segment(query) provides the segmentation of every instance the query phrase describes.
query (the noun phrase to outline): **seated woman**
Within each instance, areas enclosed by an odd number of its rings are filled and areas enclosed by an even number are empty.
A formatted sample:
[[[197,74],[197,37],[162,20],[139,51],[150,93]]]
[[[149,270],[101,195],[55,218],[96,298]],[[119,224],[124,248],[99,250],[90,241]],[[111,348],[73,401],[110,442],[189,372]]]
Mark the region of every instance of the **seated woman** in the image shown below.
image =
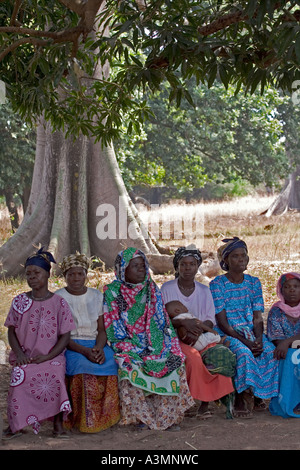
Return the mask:
[[[274,357],[279,360],[279,395],[271,400],[269,409],[272,414],[281,416],[286,418],[291,417],[300,417],[300,350],[295,348],[300,347],[300,274],[291,272],[281,275],[277,284],[277,295],[280,300],[273,305],[269,311],[267,323],[267,331],[268,337],[275,345]]]
[[[65,362],[64,351],[69,341],[71,330],[75,327],[69,306],[65,300],[48,290],[48,284],[51,262],[55,262],[51,254],[41,249],[25,261],[25,272],[27,281],[31,291],[20,294],[13,299],[5,324],[8,329],[8,336],[11,349],[9,360],[13,367],[8,395],[8,415],[9,427],[4,433],[4,439],[9,439],[22,434],[21,430],[28,425],[32,425],[34,433],[38,433],[41,421],[54,417],[54,426],[53,435],[59,437],[67,437],[63,429],[63,419],[71,410],[70,404],[65,384]]]
[[[258,278],[245,274],[249,260],[247,247],[244,241],[236,237],[223,240],[224,244],[219,248],[218,253],[221,268],[227,272],[223,275],[218,276],[209,284],[215,304],[217,323],[221,335],[226,335],[230,343],[229,347],[236,356],[237,360],[236,374],[234,378],[234,382],[236,391],[235,408],[234,414],[238,417],[250,417],[253,407],[257,410],[263,410],[267,405],[262,401],[278,395],[278,363],[273,357],[274,346],[267,338],[263,332],[263,322],[262,315],[264,307],[261,284]],[[251,405],[250,411],[247,405]],[[254,404],[252,397],[254,393]]]
[[[176,334],[171,324],[163,303],[160,291],[150,276],[148,262],[143,252],[134,248],[128,248],[118,254],[115,264],[116,279],[104,288],[104,316],[107,338],[111,343],[115,353],[115,357],[119,365],[119,388],[121,411],[121,425],[145,425],[152,429],[164,430],[180,423],[184,417],[184,412],[194,404],[187,385],[184,366],[184,357],[180,349]]]
[[[71,338],[66,350],[66,371],[68,388],[71,399],[72,411],[68,418],[67,426],[77,429],[82,432],[91,433],[102,431],[117,423],[120,417],[118,390],[118,374],[117,365],[113,356],[113,351],[107,344],[107,339],[104,327],[102,306],[103,300],[103,294],[95,288],[86,287],[87,274],[89,267],[89,259],[83,254],[76,253],[63,258],[61,268],[66,280],[67,286],[55,292],[67,301],[72,311],[76,327],[71,333]]]
[[[208,409],[209,402],[214,401],[231,394],[234,390],[231,378],[220,374],[211,374],[204,364],[201,353],[193,347],[199,335],[203,333],[199,320],[205,323],[208,327],[212,328],[215,323],[215,312],[213,300],[210,291],[208,287],[194,280],[202,260],[201,254],[199,250],[182,247],[176,251],[173,262],[175,270],[175,279],[167,282],[162,285],[161,290],[165,304],[178,299],[197,318],[180,320],[173,318],[172,321],[180,339],[180,345],[183,352],[186,357],[185,361],[188,385],[192,396],[195,400],[201,401],[201,405],[195,407],[186,414],[191,415],[196,413],[199,418],[207,418],[211,417],[211,413]],[[228,357],[228,350],[223,346],[220,355]]]

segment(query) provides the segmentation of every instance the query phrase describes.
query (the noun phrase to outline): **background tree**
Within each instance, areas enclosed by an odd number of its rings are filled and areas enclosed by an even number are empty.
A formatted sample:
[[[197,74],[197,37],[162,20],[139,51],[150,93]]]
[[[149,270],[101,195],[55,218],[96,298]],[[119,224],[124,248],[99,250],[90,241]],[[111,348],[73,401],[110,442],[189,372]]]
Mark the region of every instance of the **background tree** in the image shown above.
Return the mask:
[[[20,201],[24,211],[26,211],[30,190],[35,152],[35,132],[30,129],[15,113],[13,113],[8,105],[0,107],[0,139],[1,143],[0,150],[0,194],[5,197],[6,204],[11,218],[12,229],[15,230],[19,227],[19,219],[18,208]]]
[[[19,266],[31,249],[32,243],[47,243],[58,259],[67,252],[77,249],[101,257],[109,266],[121,245],[133,242],[148,251],[155,248],[142,235],[138,220],[131,206],[117,167],[111,143],[121,131],[122,119],[125,114],[131,123],[130,128],[137,130],[150,113],[145,96],[146,91],[156,92],[165,80],[170,84],[170,97],[179,105],[183,97],[192,102],[184,82],[193,76],[210,87],[219,76],[226,88],[231,82],[252,92],[260,85],[262,91],[268,82],[288,91],[299,76],[299,17],[298,2],[268,1],[230,2],[202,2],[187,0],[159,1],[155,0],[133,1],[72,0],[8,1],[0,2],[0,75],[7,87],[7,95],[13,106],[26,119],[39,123],[37,135],[37,149],[31,196],[23,223],[17,232],[0,250],[0,255],[6,275],[14,275],[21,271]],[[113,240],[99,240],[97,233],[97,208],[109,203],[115,207],[118,221],[120,196],[133,232],[132,236],[120,236],[117,226],[118,237]],[[109,64],[115,73],[110,78],[105,68]]]
[[[172,189],[175,197],[200,194],[199,189],[211,182],[224,186],[245,181],[254,187],[261,185],[270,187],[279,186],[290,170],[283,140],[285,126],[282,120],[287,118],[287,112],[283,117],[281,109],[291,101],[274,88],[268,88],[263,95],[257,92],[252,95],[235,94],[231,86],[226,91],[223,86],[217,83],[209,89],[205,86],[195,86],[195,80],[190,80],[188,90],[193,100],[194,106],[184,101],[179,108],[168,101],[168,90],[162,86],[162,91],[149,99],[149,104],[154,114],[144,125],[144,134],[139,138],[132,139],[126,135],[116,147],[118,159],[123,177],[128,187],[147,185],[151,187],[159,186]],[[166,189],[164,194],[169,195],[173,193]]]
[[[282,118],[283,127],[285,140],[284,139],[285,148],[290,170],[282,190],[278,196],[265,213],[266,216],[277,215],[283,214],[289,210],[300,210],[300,163],[299,146],[300,124],[300,110],[299,106],[300,102],[297,96],[293,96],[294,99],[286,102],[279,107],[279,111]]]

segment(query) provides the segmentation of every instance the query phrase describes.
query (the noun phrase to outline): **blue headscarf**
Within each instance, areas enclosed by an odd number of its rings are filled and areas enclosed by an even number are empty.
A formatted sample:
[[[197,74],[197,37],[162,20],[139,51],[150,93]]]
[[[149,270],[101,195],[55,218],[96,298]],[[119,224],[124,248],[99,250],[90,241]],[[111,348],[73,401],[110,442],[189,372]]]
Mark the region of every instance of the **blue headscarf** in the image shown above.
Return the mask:
[[[34,254],[28,257],[25,263],[25,268],[28,266],[33,265],[38,266],[47,271],[48,272],[50,272],[51,266],[51,262],[56,264],[56,262],[53,256],[50,252],[46,251],[44,251],[44,247],[42,247]]]
[[[222,246],[217,250],[217,254],[221,268],[226,271],[230,270],[229,269],[228,265],[225,261],[226,257],[234,250],[238,248],[244,248],[248,254],[248,251],[247,246],[245,242],[237,237],[233,237],[232,239],[225,239],[221,240],[226,244]]]

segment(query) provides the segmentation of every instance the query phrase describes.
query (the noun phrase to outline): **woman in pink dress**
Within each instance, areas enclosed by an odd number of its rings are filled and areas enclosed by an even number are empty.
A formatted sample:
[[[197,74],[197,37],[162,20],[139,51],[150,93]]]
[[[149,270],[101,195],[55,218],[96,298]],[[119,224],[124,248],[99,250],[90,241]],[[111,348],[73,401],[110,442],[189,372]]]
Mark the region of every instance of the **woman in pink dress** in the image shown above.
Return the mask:
[[[74,323],[71,311],[66,301],[48,290],[48,282],[51,266],[51,262],[55,262],[51,254],[40,249],[37,253],[27,259],[25,265],[26,278],[31,291],[20,294],[13,299],[5,324],[8,329],[8,337],[11,348],[9,362],[13,366],[8,397],[8,407],[7,414],[9,426],[4,433],[3,439],[9,439],[21,435],[24,427],[31,425],[34,432],[38,433],[41,421],[52,418],[54,423],[53,435],[57,437],[68,437],[63,429],[63,419],[71,410],[70,404],[65,384],[65,362],[64,351],[70,339],[70,331],[74,329]]]

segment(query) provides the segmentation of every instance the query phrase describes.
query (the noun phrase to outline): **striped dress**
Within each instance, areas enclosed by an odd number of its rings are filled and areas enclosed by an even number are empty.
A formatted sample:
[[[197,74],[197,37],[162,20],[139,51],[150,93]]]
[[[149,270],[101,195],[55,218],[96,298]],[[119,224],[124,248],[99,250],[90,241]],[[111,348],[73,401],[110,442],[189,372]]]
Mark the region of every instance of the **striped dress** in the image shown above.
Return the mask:
[[[264,311],[264,305],[261,284],[258,278],[245,274],[243,282],[239,284],[235,284],[229,281],[225,275],[218,276],[209,284],[215,305],[216,315],[222,311],[225,310],[229,325],[240,333],[243,332],[250,339],[254,340],[253,327],[253,311]],[[237,363],[234,381],[236,391],[240,393],[250,388],[253,392],[255,396],[264,399],[268,399],[278,395],[278,361],[273,358],[274,345],[263,334],[263,353],[255,358],[249,348],[236,338],[228,337],[230,341],[230,349],[236,355]],[[224,335],[224,331],[218,330],[221,335]]]

